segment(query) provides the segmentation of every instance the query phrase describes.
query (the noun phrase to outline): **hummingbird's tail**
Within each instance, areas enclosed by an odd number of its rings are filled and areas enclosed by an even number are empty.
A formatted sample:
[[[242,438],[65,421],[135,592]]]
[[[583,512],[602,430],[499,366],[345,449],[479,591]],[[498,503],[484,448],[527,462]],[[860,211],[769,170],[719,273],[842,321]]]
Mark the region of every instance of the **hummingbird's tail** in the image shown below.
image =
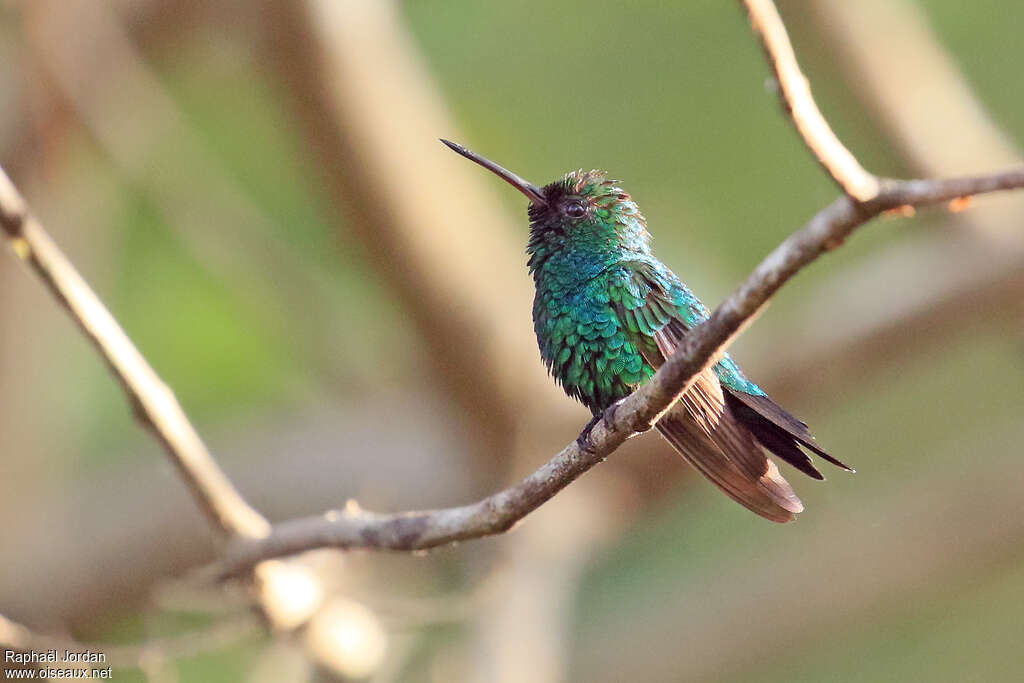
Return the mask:
[[[799,446],[805,447],[834,465],[850,472],[854,470],[822,449],[816,442],[807,425],[766,396],[750,394],[725,387],[726,403],[730,411],[748,429],[763,446],[787,462],[815,479],[824,479],[823,475],[816,469],[808,455],[801,450]]]
[[[803,509],[803,505],[787,481],[783,478],[774,462],[769,459],[751,431],[739,420],[728,404],[716,376],[709,370],[702,374],[691,388],[670,411],[663,416],[656,425],[661,434],[691,465],[733,499],[759,515],[773,521],[782,523],[792,521]]]

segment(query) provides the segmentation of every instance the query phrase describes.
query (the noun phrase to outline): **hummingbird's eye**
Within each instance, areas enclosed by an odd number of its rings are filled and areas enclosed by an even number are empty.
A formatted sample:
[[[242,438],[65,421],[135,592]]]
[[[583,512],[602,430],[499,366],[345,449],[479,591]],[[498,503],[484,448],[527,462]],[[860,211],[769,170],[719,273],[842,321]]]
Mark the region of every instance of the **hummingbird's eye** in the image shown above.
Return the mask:
[[[574,201],[566,205],[565,210],[566,215],[573,218],[578,218],[583,217],[586,213],[586,206],[580,201]]]

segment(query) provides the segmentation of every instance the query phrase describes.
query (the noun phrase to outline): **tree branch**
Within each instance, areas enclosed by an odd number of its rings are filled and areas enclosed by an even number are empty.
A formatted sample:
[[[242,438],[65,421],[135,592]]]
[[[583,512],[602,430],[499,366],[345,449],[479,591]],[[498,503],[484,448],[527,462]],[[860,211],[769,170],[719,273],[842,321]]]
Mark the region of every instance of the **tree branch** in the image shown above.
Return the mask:
[[[819,109],[812,95],[808,81],[801,71],[783,22],[772,0],[743,0],[754,30],[760,37],[769,62],[775,73],[783,106],[806,144],[818,160],[846,194],[861,202],[873,199],[880,190],[878,179],[863,168],[855,157],[842,143],[834,133]]]
[[[386,514],[363,511],[353,502],[343,510],[283,523],[273,527],[244,501],[214,461],[173,396],[39,224],[28,213],[23,199],[0,168],[0,227],[17,254],[28,263],[102,353],[136,409],[136,413],[164,445],[210,520],[233,536],[221,565],[215,568],[219,576],[236,575],[267,559],[325,547],[414,551],[504,532],[606,457],[631,436],[648,429],[689,388],[695,377],[714,363],[784,283],[825,252],[839,246],[856,229],[885,211],[902,206],[921,206],[979,194],[1024,187],[1024,167],[1001,173],[945,180],[880,180],[866,173],[832,133],[814,103],[773,5],[767,0],[748,0],[747,4],[782,83],[785,100],[806,141],[848,194],[834,201],[767,256],[744,283],[701,325],[695,328],[649,382],[606,412],[593,428],[520,483],[470,505],[445,509]],[[856,182],[859,174],[867,175],[871,183]],[[877,188],[864,194],[868,184]]]
[[[227,534],[251,537],[263,536],[269,529],[269,523],[243,499],[212,457],[169,388],[148,364],[106,308],[34,217],[29,214],[25,202],[4,171],[0,167],[0,227],[17,255],[32,268],[59,303],[64,306],[85,334],[100,352],[121,384],[140,422],[151,431],[164,447],[191,490],[196,500],[215,528]]]
[[[905,237],[873,253],[871,258],[840,266],[803,306],[784,332],[781,328],[746,355],[774,396],[786,402],[806,389],[806,368],[818,368],[821,383],[836,385],[879,368],[880,353],[887,367],[930,346],[947,344],[951,333],[980,325],[998,328],[1021,301],[1024,288],[1024,233],[1018,229],[1024,212],[1024,194],[1016,193],[931,221],[938,228]],[[992,118],[951,53],[936,32],[920,3],[909,0],[862,0],[855,2],[808,0],[802,12],[812,22],[801,29],[804,34],[818,37],[835,57],[840,74],[878,121],[883,143],[892,146],[918,177],[940,177],[1014,166],[1022,157],[1010,137]],[[894,33],[879,27],[897,27]]]
[[[784,283],[828,250],[838,247],[853,231],[884,212],[904,205],[921,206],[994,191],[1024,188],[1024,167],[1002,173],[946,180],[885,180],[876,198],[864,204],[844,195],[814,216],[804,228],[789,237],[763,260],[748,279],[703,323],[690,332],[674,355],[660,368],[653,378],[616,406],[608,409],[586,438],[571,443],[547,463],[514,486],[469,505],[444,509],[386,514],[364,511],[352,502],[345,509],[277,524],[268,536],[258,539],[240,539],[228,545],[224,561],[215,571],[222,578],[240,573],[259,561],[324,547],[404,551],[421,550],[504,532],[594,466],[601,462],[628,438],[648,429],[690,386],[696,376],[716,362],[735,339]]]

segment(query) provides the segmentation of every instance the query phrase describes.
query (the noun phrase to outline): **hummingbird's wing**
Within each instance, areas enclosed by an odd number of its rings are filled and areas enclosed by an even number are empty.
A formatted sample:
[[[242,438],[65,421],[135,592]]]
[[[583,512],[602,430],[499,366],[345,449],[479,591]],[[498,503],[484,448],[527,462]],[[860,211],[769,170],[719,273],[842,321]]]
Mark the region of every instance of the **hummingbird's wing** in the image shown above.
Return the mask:
[[[764,468],[761,476],[756,476],[729,457],[690,417],[685,408],[674,407],[655,425],[662,435],[690,464],[731,498],[757,514],[774,522],[785,523],[793,520],[796,513],[803,511],[803,506],[788,482],[781,476],[775,463],[761,454],[760,465]]]
[[[700,472],[732,498],[754,512],[772,521],[787,522],[803,509],[802,503],[759,444],[755,436],[735,415],[718,378],[710,368],[699,376],[692,387],[656,425],[660,432],[678,452]],[[695,298],[693,310],[680,309],[679,299],[668,292],[671,282],[654,264],[639,261],[627,268],[630,278],[622,295],[615,297],[614,307],[624,327],[632,333],[643,356],[652,367],[657,368],[673,353],[690,327],[707,313]],[[688,322],[687,313],[693,316]]]
[[[727,359],[716,366],[716,373],[722,382],[727,409],[754,437],[764,447],[809,476],[818,480],[825,479],[801,447],[806,448],[833,464],[848,471],[854,470],[831,455],[818,445],[806,424],[780,406],[744,377],[738,366]],[[626,315],[638,319],[643,318],[650,330],[658,330],[662,338],[658,350],[661,356],[666,358],[673,353],[688,329],[706,319],[710,314],[700,301],[660,264],[639,261],[630,263],[636,291],[645,295],[636,299],[637,311]],[[744,391],[743,386],[753,387],[753,391]],[[656,359],[648,359],[657,368]],[[727,371],[723,380],[723,366]]]
[[[794,519],[794,514],[803,511],[803,505],[791,487],[750,432],[732,411],[717,377],[711,369],[702,372],[691,388],[680,400],[655,426],[686,460],[733,499],[759,515],[775,522],[787,522]],[[679,321],[672,321],[654,334],[659,354],[648,361],[660,365],[677,346],[685,329]]]

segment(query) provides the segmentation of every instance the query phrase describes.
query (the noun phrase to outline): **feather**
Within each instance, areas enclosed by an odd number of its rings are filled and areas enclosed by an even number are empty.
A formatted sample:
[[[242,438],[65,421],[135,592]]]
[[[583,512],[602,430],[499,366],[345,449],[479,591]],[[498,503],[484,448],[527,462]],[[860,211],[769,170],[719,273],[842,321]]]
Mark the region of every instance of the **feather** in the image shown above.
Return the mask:
[[[803,511],[803,505],[789,484],[779,472],[776,465],[767,457],[752,434],[732,412],[717,376],[709,369],[699,375],[690,389],[670,411],[657,424],[659,431],[690,464],[733,499],[759,515],[775,522],[787,522],[794,519],[794,514]],[[673,339],[679,330],[672,322],[654,335],[660,355],[669,347],[674,348]],[[661,357],[648,359],[656,362],[659,367],[665,359]]]
[[[726,388],[727,398],[739,418],[752,429],[764,445],[788,462],[806,472],[800,464],[792,461],[760,437],[765,436],[767,440],[776,443],[787,440],[795,448],[795,442],[807,448],[829,462],[847,471],[854,472],[855,470],[829,454],[818,445],[806,424],[791,414],[766,396],[757,396],[740,391],[735,391]]]
[[[721,449],[687,412],[684,406],[677,404],[656,425],[662,435],[690,464],[731,498],[757,514],[772,521],[782,523],[792,521],[803,506],[787,482],[782,478],[774,464],[761,454],[760,459],[763,465],[762,475],[755,476],[725,455]]]
[[[824,479],[801,445],[842,467],[846,467],[818,446],[804,424],[766,397],[743,393],[722,382],[713,368],[699,374],[690,388],[656,425],[664,438],[698,471],[732,498],[757,514],[775,522],[789,522],[804,506],[765,450],[770,451],[812,478]],[[646,337],[654,343],[637,343],[637,348],[650,366],[656,370],[676,351],[692,326],[707,317],[707,311],[683,286],[672,282],[672,276],[650,262],[634,261],[628,266],[629,278],[621,287],[637,293],[635,298],[620,297],[612,306],[623,326],[634,339]]]
[[[824,476],[814,465],[809,456],[800,449],[798,444],[803,445],[834,465],[851,472],[855,471],[829,454],[818,445],[805,424],[766,396],[758,396],[723,387],[727,406],[742,425],[748,429],[760,444],[790,464],[814,479],[824,480]],[[678,347],[687,330],[681,321],[674,319],[654,336],[661,354],[665,359]]]

